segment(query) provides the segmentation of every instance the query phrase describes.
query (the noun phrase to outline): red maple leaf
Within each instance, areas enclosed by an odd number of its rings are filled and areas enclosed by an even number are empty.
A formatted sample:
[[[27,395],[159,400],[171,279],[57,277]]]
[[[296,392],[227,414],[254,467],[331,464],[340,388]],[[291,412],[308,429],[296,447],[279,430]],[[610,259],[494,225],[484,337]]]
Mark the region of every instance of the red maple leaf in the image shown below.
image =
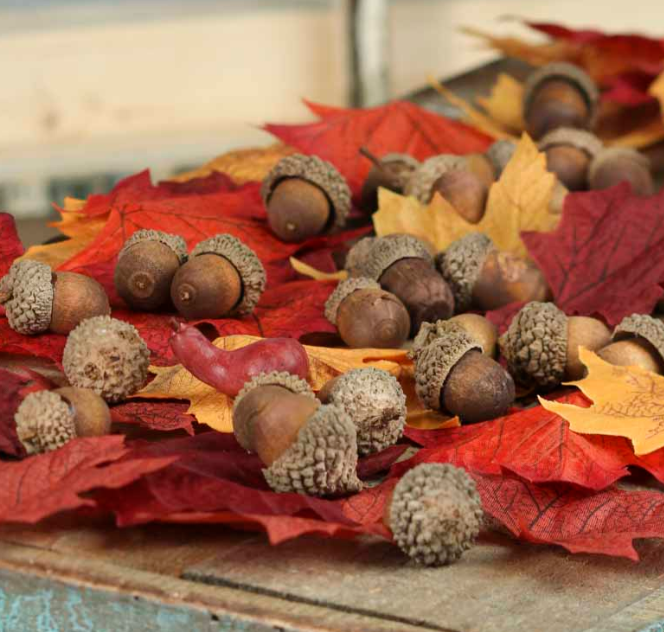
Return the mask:
[[[186,402],[165,400],[149,400],[133,399],[111,407],[112,420],[114,424],[133,424],[164,432],[183,430],[193,436],[195,419],[193,415],[187,413],[189,406]]]
[[[23,246],[18,236],[13,216],[7,213],[0,213],[0,278],[7,273],[14,259],[22,255],[24,251]]]
[[[611,325],[617,324],[624,316],[634,313],[651,313],[662,292],[660,285],[664,280],[664,258],[660,257],[664,244],[664,192],[648,198],[633,196],[627,183],[605,190],[571,194],[566,197],[562,219],[557,229],[549,233],[526,232],[522,237],[531,255],[540,267],[550,285],[556,304],[567,313],[602,317]]]
[[[313,154],[332,163],[344,175],[355,196],[359,193],[371,166],[370,162],[358,153],[361,147],[366,147],[377,156],[395,152],[407,153],[420,160],[442,153],[464,154],[483,151],[493,142],[489,137],[469,126],[446,118],[408,102],[395,101],[379,107],[363,109],[343,109],[304,102],[321,120],[317,122],[300,125],[266,124],[265,129],[285,143],[306,154]]]

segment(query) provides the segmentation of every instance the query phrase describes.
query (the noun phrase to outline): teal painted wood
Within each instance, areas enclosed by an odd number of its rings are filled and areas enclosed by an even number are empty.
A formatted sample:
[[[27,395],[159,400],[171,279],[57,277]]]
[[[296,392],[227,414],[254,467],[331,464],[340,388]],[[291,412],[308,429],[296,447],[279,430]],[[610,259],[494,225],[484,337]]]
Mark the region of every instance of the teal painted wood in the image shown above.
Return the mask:
[[[48,579],[0,571],[0,632],[220,632],[273,632],[277,629],[261,623],[238,619],[228,615],[219,616],[197,608],[167,604],[125,594],[71,585]]]
[[[647,626],[637,632],[664,632],[664,619]]]

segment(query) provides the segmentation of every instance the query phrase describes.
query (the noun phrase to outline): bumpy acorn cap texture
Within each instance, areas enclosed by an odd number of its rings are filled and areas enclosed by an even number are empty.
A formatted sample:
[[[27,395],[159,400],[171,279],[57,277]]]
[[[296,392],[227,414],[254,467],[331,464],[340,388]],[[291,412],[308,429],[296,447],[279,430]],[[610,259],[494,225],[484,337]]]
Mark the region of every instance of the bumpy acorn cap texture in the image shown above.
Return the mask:
[[[56,393],[45,390],[29,394],[20,405],[15,414],[17,434],[28,454],[37,454],[57,449],[63,446],[76,436],[75,417],[74,413],[70,406]]]
[[[300,154],[295,154],[281,159],[269,173],[263,181],[261,189],[261,195],[265,203],[267,204],[277,184],[285,178],[296,177],[306,180],[322,189],[329,199],[333,209],[334,221],[334,226],[340,228],[344,226],[351,207],[351,194],[350,189],[345,179],[332,164],[317,157]]]
[[[381,163],[399,162],[403,163],[407,168],[400,173],[398,180],[394,183],[401,189],[405,188],[413,173],[421,164],[419,160],[408,154],[400,153],[388,153],[380,158]]]
[[[453,293],[457,312],[466,312],[470,306],[473,288],[479,276],[486,258],[490,251],[495,248],[491,239],[483,233],[473,232],[455,241],[444,251],[435,257],[436,266],[451,288]]]
[[[644,154],[635,149],[623,147],[605,147],[595,155],[594,159],[591,163],[589,168],[588,177],[589,181],[595,178],[598,170],[602,168],[606,162],[616,159],[628,159],[638,164],[644,169],[650,171],[651,167],[650,159]]]
[[[603,144],[601,140],[593,133],[583,129],[561,127],[553,130],[546,134],[538,143],[538,150],[544,151],[557,146],[566,145],[574,147],[584,152],[591,158],[595,156],[602,150]]]
[[[9,271],[0,281],[0,300],[4,305],[8,321],[11,328],[21,334],[36,334],[47,330],[51,322],[54,293],[52,280],[53,274],[51,268],[47,265],[33,260],[14,261]]]
[[[406,418],[406,398],[401,387],[395,377],[383,370],[370,367],[350,370],[337,378],[329,395],[329,402],[340,406],[349,414],[357,429],[357,442],[359,454],[368,454],[380,451],[396,443],[403,434]]]
[[[516,150],[517,144],[514,140],[508,139],[500,139],[493,143],[486,152],[486,156],[493,166],[496,174],[496,178],[499,178],[503,171],[514,154]]]
[[[597,86],[590,76],[578,66],[564,62],[555,62],[546,65],[530,74],[524,86],[524,113],[527,113],[538,88],[546,81],[554,79],[563,79],[578,87],[583,95],[589,107],[591,128],[593,127],[597,116],[599,93]]]
[[[416,392],[420,400],[429,408],[435,410],[441,410],[441,393],[450,372],[457,363],[468,351],[475,350],[482,352],[482,347],[463,328],[449,328],[445,336],[436,339],[419,352],[415,365],[415,372]]]
[[[432,188],[435,182],[443,175],[449,171],[462,168],[466,165],[466,158],[461,156],[446,154],[431,157],[420,164],[420,165],[413,173],[406,186],[404,191],[405,195],[414,196],[417,200],[423,204],[427,204],[432,198]]]
[[[64,372],[72,386],[91,389],[107,401],[112,403],[120,401],[139,390],[147,379],[150,354],[147,346],[133,325],[107,316],[97,316],[83,321],[69,334],[63,355]]]
[[[243,315],[250,314],[258,302],[266,286],[266,272],[260,260],[254,251],[237,238],[229,234],[219,234],[197,244],[191,254],[192,257],[204,254],[216,254],[228,260],[235,268],[239,274],[242,281],[242,298],[240,302],[231,313]]]
[[[376,281],[367,277],[353,277],[340,282],[335,289],[326,302],[325,307],[325,315],[329,322],[336,325],[337,315],[339,307],[345,298],[355,291],[362,289],[380,289],[380,284]]]
[[[439,320],[434,323],[428,322],[422,323],[418,332],[413,341],[411,348],[407,354],[409,358],[416,360],[424,349],[437,339],[446,337],[451,332],[460,332],[463,334],[469,335],[465,328],[455,322],[447,320]],[[480,343],[476,341],[478,346],[481,348]]]
[[[292,492],[314,496],[336,496],[358,491],[363,487],[356,474],[357,462],[357,438],[356,429],[350,417],[341,407],[333,405],[324,405],[319,407],[300,430],[295,441],[270,467],[263,470],[265,478],[272,489],[278,492]]]
[[[119,259],[130,248],[136,244],[145,241],[156,241],[165,245],[170,248],[179,259],[180,264],[184,263],[187,259],[187,248],[185,240],[181,236],[171,234],[161,231],[147,229],[143,229],[134,233],[124,244],[119,254]]]
[[[389,511],[389,522],[396,544],[408,555],[418,563],[429,566],[439,566],[455,562],[471,547],[480,530],[483,516],[481,501],[474,482],[464,470],[448,464],[431,464],[420,464],[406,473],[397,484],[394,490]]]
[[[507,331],[499,340],[500,349],[507,361],[509,370],[515,379],[523,384],[534,383],[543,387],[555,386],[561,382],[565,371],[567,355],[567,316],[552,303],[530,302],[521,309],[513,319]]]
[[[652,345],[662,360],[664,361],[664,322],[648,315],[640,314],[635,314],[625,317],[616,327],[612,336],[612,340],[622,340],[633,337],[642,338]]]
[[[433,264],[433,259],[426,245],[419,238],[406,234],[395,234],[376,239],[365,261],[364,268],[366,276],[378,281],[382,275],[391,265],[404,258],[421,258]]]
[[[364,276],[364,265],[370,251],[377,238],[375,237],[366,237],[361,239],[351,247],[346,256],[345,267],[351,277]]]

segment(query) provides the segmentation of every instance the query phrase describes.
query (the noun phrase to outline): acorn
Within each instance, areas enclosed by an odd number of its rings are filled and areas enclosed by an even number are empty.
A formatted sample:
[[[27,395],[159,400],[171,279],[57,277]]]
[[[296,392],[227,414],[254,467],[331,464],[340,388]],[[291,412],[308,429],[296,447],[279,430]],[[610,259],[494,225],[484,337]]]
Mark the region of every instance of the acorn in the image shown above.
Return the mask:
[[[467,168],[466,157],[448,154],[441,154],[429,158],[420,164],[420,165],[413,173],[404,190],[405,195],[412,196],[418,199],[421,204],[428,204],[432,198],[434,193],[434,184],[446,173],[450,171]]]
[[[351,194],[348,185],[343,177],[332,164],[317,157],[300,154],[294,154],[281,159],[262,181],[261,194],[267,210],[268,220],[271,229],[280,240],[287,242],[300,242],[312,237],[344,226],[351,207]]]
[[[188,261],[177,270],[171,285],[171,298],[178,312],[189,320],[228,317],[235,315],[244,316],[252,312],[266,286],[266,275],[262,264],[255,252],[231,234],[219,234],[197,244]]]
[[[415,372],[416,392],[419,398],[429,409],[446,411],[460,418],[463,423],[474,423],[499,417],[507,413],[516,398],[513,379],[498,363],[488,356],[483,354],[481,345],[456,323],[437,323],[433,339],[430,343],[426,332],[416,338],[410,355],[415,357]]]
[[[366,276],[378,281],[382,288],[393,294],[402,301],[411,318],[411,333],[415,335],[423,322],[433,322],[451,317],[454,312],[454,299],[450,288],[434,267],[432,257],[424,242],[411,235],[396,234],[376,239],[366,259],[364,267]]]
[[[547,170],[556,175],[558,179],[568,190],[573,191],[585,190],[588,186],[588,176],[589,166],[594,157],[602,150],[602,141],[592,133],[584,130],[571,128],[561,127],[546,134],[538,143],[538,148],[545,153],[547,161]]]
[[[109,434],[111,426],[111,416],[108,407],[103,399],[91,390],[70,387],[66,387],[50,391],[45,390],[28,394],[15,413],[16,428],[18,437],[28,454],[36,454],[58,449],[74,438],[101,436]]]
[[[374,213],[378,208],[378,188],[384,188],[402,194],[408,181],[420,163],[416,159],[409,155],[401,153],[390,153],[378,158],[362,146],[360,153],[372,162],[372,166],[363,185],[360,196],[360,208],[366,213]]]
[[[569,127],[583,129],[592,129],[595,125],[598,107],[599,91],[594,81],[580,67],[567,63],[555,62],[544,66],[529,75],[524,87],[524,117],[528,134],[537,141],[550,131],[560,127]]]
[[[490,357],[495,356],[498,333],[496,326],[483,316],[472,313],[458,314],[447,321],[438,321],[434,323],[423,323],[413,343],[409,355],[414,358],[418,348],[423,348],[442,335],[452,326],[459,326],[481,346],[484,354]]]
[[[411,326],[409,314],[403,304],[396,296],[382,289],[377,282],[366,277],[354,277],[340,282],[328,299],[325,306],[325,317],[337,327],[342,340],[351,348],[399,348],[408,338]]]
[[[22,334],[36,334],[48,331],[59,334],[67,334],[83,320],[94,316],[111,314],[108,298],[102,286],[92,278],[81,274],[70,272],[53,272],[48,265],[32,260],[21,260],[13,263],[9,271],[0,281],[0,304],[4,306],[9,325],[14,330]]]
[[[360,277],[365,276],[364,268],[365,262],[372,247],[377,237],[369,236],[361,239],[354,244],[349,250],[346,257],[344,268],[348,273],[350,277]]]
[[[664,375],[664,322],[648,315],[634,314],[623,319],[619,325],[615,328],[611,338],[612,342],[598,351],[597,355],[605,361],[618,366],[637,366],[645,370]]]
[[[357,443],[359,453],[363,455],[378,452],[396,443],[403,435],[406,419],[406,398],[398,381],[386,371],[369,367],[349,371],[328,381],[318,394],[318,398],[325,404],[333,404],[341,407],[350,417],[357,429]]]
[[[286,373],[260,374],[246,384],[235,400],[233,411],[234,434],[244,448],[257,453],[265,467],[263,471],[266,481],[274,491],[299,493],[314,496],[335,496],[357,491],[362,487],[356,473],[357,463],[357,435],[355,426],[344,409],[333,405],[321,405],[305,382]]]
[[[485,183],[482,178],[468,168],[451,169],[439,177],[433,184],[432,191],[438,193],[451,204],[458,214],[468,222],[474,224],[478,223],[484,215],[490,186]]]
[[[590,164],[588,178],[589,188],[596,190],[606,189],[626,180],[630,185],[634,194],[641,196],[649,196],[653,194],[655,189],[651,170],[651,163],[647,156],[634,149],[618,147],[605,148],[597,153]]]
[[[464,312],[472,308],[489,311],[517,301],[547,300],[549,290],[544,276],[535,264],[511,253],[499,251],[488,236],[482,233],[469,233],[451,244],[446,250],[438,254],[435,259],[436,266],[453,291],[457,312]]]
[[[501,139],[494,142],[488,149],[485,154],[485,155],[492,165],[496,179],[500,178],[505,168],[517,149],[517,142],[511,139]]]
[[[132,309],[150,311],[164,306],[170,300],[170,289],[173,278],[178,269],[187,259],[187,246],[182,237],[155,230],[138,230],[127,240],[119,254],[114,274],[114,284],[119,295]]]
[[[72,386],[92,390],[110,403],[116,403],[135,393],[144,385],[147,378],[150,354],[147,346],[133,325],[107,316],[99,316],[82,321],[69,335],[64,350],[62,362],[65,374]]]
[[[385,518],[399,548],[417,563],[428,566],[441,566],[456,562],[472,545],[479,533],[483,516],[481,501],[474,482],[464,470],[448,464],[428,463],[421,464],[410,470],[399,480],[388,503]]]
[[[568,317],[552,303],[530,302],[515,315],[507,331],[499,340],[500,350],[507,361],[508,369],[516,381],[527,386],[533,385],[546,388],[558,386],[563,380],[579,380],[585,375],[585,368],[579,358],[578,350],[580,346],[596,351],[606,346],[610,339],[610,331],[603,322],[593,318],[577,316]]]

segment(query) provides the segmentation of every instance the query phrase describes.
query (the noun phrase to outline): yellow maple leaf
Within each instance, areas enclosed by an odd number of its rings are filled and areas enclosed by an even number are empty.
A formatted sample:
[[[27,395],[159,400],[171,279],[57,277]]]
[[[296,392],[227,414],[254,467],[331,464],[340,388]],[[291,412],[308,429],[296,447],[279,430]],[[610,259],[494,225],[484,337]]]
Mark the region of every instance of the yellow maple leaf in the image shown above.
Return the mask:
[[[332,273],[327,273],[319,270],[293,257],[290,257],[290,263],[294,270],[298,273],[316,280],[338,280],[340,281],[348,278],[348,273],[346,270],[342,270]]]
[[[517,133],[521,132],[525,127],[522,108],[524,92],[523,84],[511,76],[505,73],[500,73],[488,97],[478,97],[477,101],[486,111],[491,118],[501,124],[504,128]]]
[[[664,446],[664,377],[637,367],[614,366],[604,361],[587,349],[581,347],[579,351],[581,361],[589,370],[586,378],[570,384],[578,387],[594,403],[589,409],[539,398],[544,408],[559,415],[568,421],[573,432],[627,437],[631,440],[637,455],[648,454]]]
[[[445,200],[437,193],[428,206],[421,205],[415,198],[402,196],[383,189],[379,190],[379,211],[373,215],[374,229],[379,236],[396,233],[407,233],[432,241],[438,251],[446,249],[453,241],[471,232],[482,232],[488,235],[499,249],[523,256],[529,256],[520,236],[520,231],[550,231],[556,227],[560,217],[549,211],[556,180],[554,175],[546,171],[546,159],[528,136],[524,134],[515,152],[502,174],[500,180],[491,186],[486,211],[481,221],[476,224],[469,223]]]

